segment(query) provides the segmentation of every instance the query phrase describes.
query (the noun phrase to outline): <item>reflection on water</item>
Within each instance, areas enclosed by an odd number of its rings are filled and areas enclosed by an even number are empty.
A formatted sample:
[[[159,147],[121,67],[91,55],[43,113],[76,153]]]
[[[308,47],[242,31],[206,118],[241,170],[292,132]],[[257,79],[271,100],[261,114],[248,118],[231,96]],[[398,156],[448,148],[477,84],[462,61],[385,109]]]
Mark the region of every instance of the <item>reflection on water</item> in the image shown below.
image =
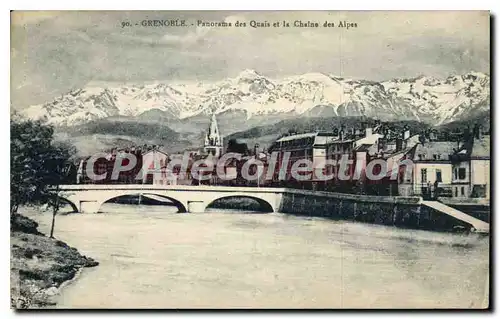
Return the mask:
[[[221,308],[233,307],[288,308],[317,307],[321,308],[412,307],[418,308],[485,307],[487,295],[488,255],[488,238],[399,229],[380,226],[276,214],[244,214],[234,211],[211,210],[203,214],[175,214],[176,207],[105,204],[102,208],[103,214],[74,214],[57,216],[55,236],[101,262],[99,267],[84,270],[79,279],[65,288],[58,301],[58,307],[151,308]],[[38,214],[26,212],[39,222],[42,230],[47,234],[50,224],[50,213]]]

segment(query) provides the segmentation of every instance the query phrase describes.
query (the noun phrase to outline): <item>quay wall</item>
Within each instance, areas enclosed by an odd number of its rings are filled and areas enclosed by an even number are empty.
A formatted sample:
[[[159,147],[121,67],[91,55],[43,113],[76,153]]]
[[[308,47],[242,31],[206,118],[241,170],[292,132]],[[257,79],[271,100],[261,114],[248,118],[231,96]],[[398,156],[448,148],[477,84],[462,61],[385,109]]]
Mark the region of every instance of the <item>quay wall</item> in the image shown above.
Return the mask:
[[[359,195],[287,189],[282,196],[279,212],[287,214],[335,219],[369,223],[406,228],[423,229],[437,231],[451,231],[456,230],[457,226],[461,229],[469,229],[470,225],[447,215],[436,211],[421,204],[422,197],[399,197]]]
[[[463,199],[457,198],[446,198],[442,197],[444,198],[439,198],[439,201],[447,205],[474,217],[490,224],[490,211],[491,213],[490,201],[489,199],[479,198],[467,198]]]

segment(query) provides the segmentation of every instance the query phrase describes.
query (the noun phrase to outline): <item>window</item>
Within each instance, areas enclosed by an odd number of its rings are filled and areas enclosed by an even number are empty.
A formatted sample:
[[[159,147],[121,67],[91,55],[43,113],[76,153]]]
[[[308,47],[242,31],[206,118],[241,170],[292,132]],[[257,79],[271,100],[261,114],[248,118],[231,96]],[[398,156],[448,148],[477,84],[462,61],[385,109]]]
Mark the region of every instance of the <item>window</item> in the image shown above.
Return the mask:
[[[458,173],[459,179],[465,179],[466,177],[466,169],[464,168],[459,168]]]
[[[428,169],[425,168],[421,169],[421,181],[422,183],[426,183],[427,181],[427,170]]]
[[[456,166],[454,169],[454,179],[458,179],[458,169]]]
[[[442,173],[440,169],[436,169],[436,181],[438,182],[442,182]]]
[[[458,187],[453,188],[455,189],[455,197],[458,197]]]
[[[433,154],[433,159],[436,160],[438,159],[437,154]]]
[[[462,185],[461,190],[461,196],[465,196],[465,189]]]

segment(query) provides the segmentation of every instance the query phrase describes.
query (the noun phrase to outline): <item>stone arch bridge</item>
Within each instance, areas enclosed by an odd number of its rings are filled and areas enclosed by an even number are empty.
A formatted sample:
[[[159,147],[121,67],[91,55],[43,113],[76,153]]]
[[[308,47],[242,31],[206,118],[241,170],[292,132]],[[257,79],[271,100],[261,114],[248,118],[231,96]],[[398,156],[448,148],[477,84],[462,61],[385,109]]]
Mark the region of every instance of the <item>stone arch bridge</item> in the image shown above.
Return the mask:
[[[76,185],[60,185],[59,197],[68,202],[72,206],[75,211],[82,213],[97,213],[102,205],[111,199],[127,195],[156,195],[167,199],[173,202],[178,208],[180,212],[200,213],[205,211],[206,207],[218,199],[230,197],[245,197],[255,199],[265,210],[276,213],[279,209],[283,194],[286,190],[282,188],[229,187],[219,186],[184,186],[172,185],[126,184],[121,185],[117,184],[108,185],[86,184],[80,184]]]
[[[295,214],[305,214],[355,220],[359,216],[368,214],[384,220],[387,225],[395,225],[396,220],[403,215],[413,215],[418,222],[417,229],[422,218],[440,215],[447,215],[460,225],[468,225],[480,232],[489,233],[489,224],[459,211],[437,201],[424,201],[419,197],[357,195],[281,188],[205,186],[152,185],[148,184],[114,184],[108,185],[80,184],[78,185],[61,185],[59,195],[63,199],[69,202],[75,211],[82,213],[97,213],[103,203],[114,198],[127,195],[154,195],[165,198],[171,201],[178,207],[180,212],[200,213],[205,211],[206,207],[218,199],[230,197],[245,197],[255,199],[266,210],[270,212],[281,212]],[[409,216],[407,222],[412,220]],[[433,218],[428,222],[434,222]]]

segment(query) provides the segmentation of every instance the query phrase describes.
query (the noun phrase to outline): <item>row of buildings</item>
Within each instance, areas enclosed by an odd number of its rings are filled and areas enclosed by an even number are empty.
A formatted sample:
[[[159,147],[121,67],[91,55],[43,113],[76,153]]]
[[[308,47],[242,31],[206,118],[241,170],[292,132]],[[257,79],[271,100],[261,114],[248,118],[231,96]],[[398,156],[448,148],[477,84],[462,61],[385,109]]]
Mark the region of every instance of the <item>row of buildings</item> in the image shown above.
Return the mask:
[[[336,178],[323,184],[319,179],[312,181],[311,188],[378,195],[407,196],[436,196],[463,199],[473,198],[490,200],[490,135],[483,135],[479,126],[474,127],[472,134],[466,134],[467,138],[455,141],[438,140],[436,134],[431,131],[424,134],[412,134],[407,128],[400,132],[389,132],[389,128],[379,125],[373,128],[367,127],[362,131],[341,129],[337,132],[320,132],[299,134],[282,137],[273,144],[269,151],[282,153],[291,152],[291,162],[304,158],[313,161],[315,170],[333,170]],[[379,180],[367,180],[365,169],[369,163],[376,159],[383,159],[387,165],[387,176]],[[321,167],[321,163],[329,159],[339,161],[344,155],[354,163],[347,165],[345,175],[354,176],[357,168],[359,179],[339,180],[340,166]],[[401,165],[397,179],[391,179],[393,165],[399,165],[405,160],[409,160],[414,164],[410,174],[405,174],[405,166]],[[374,173],[378,173],[375,166]]]
[[[437,196],[464,199],[475,198],[489,200],[490,192],[490,137],[481,133],[480,127],[476,126],[470,136],[462,140],[450,141],[439,140],[432,131],[424,134],[412,133],[406,126],[401,132],[396,132],[386,125],[379,124],[374,127],[364,125],[363,129],[357,129],[341,127],[330,132],[313,132],[283,136],[275,141],[266,152],[255,151],[252,155],[245,154],[240,161],[231,161],[226,164],[225,171],[235,176],[233,180],[221,180],[213,173],[211,179],[200,183],[211,184],[258,186],[281,186],[364,194],[398,196]],[[199,184],[199,180],[192,178],[190,170],[191,164],[200,159],[215,161],[224,154],[223,139],[218,127],[216,118],[213,114],[205,136],[203,150],[190,152],[187,172],[180,172],[180,167],[169,168],[168,162],[185,154],[168,154],[164,149],[157,147],[146,147],[111,151],[94,165],[94,173],[99,174],[106,174],[106,178],[96,182],[85,175],[88,158],[80,160],[77,176],[77,183],[148,183],[164,185],[181,184]],[[119,174],[118,179],[112,180],[111,173],[119,154],[125,152],[132,152],[138,159],[134,168]],[[245,162],[257,158],[263,163],[262,176],[271,175],[271,179],[244,180],[241,175],[241,170]],[[297,160],[310,160],[313,164],[312,180],[304,181],[294,180],[290,169]],[[365,169],[370,162],[382,158],[387,164],[387,176],[378,180],[367,179]],[[391,178],[392,168],[405,160],[411,160],[413,164],[412,174],[405,174],[405,167],[401,166],[397,178]],[[329,160],[340,161],[343,157],[353,161],[345,167],[339,165],[324,165]],[[146,174],[137,178],[140,170],[145,168],[158,174]],[[277,154],[277,165],[269,165],[272,153]],[[321,180],[322,175],[333,175],[333,179]],[[286,163],[287,167],[282,167],[285,154],[290,157]],[[358,174],[356,178],[340,179],[339,174],[352,177]],[[284,178],[279,174],[283,169],[286,173]],[[376,171],[380,167],[374,166],[374,173],[381,173]],[[152,166],[156,163],[162,163],[157,167]]]
[[[79,160],[76,176],[76,182],[79,184],[145,184],[176,184],[177,176],[167,169],[170,158],[166,151],[156,145],[146,145],[141,147],[135,147],[120,149],[117,148],[104,152],[103,156],[96,158],[92,168],[87,167],[92,161],[90,156]],[[131,154],[136,159],[136,163],[131,165],[129,169],[120,172],[114,177],[113,172],[116,166],[126,167],[130,166],[130,160],[127,154]],[[140,174],[146,167],[151,174]],[[95,176],[88,176],[90,170]]]

